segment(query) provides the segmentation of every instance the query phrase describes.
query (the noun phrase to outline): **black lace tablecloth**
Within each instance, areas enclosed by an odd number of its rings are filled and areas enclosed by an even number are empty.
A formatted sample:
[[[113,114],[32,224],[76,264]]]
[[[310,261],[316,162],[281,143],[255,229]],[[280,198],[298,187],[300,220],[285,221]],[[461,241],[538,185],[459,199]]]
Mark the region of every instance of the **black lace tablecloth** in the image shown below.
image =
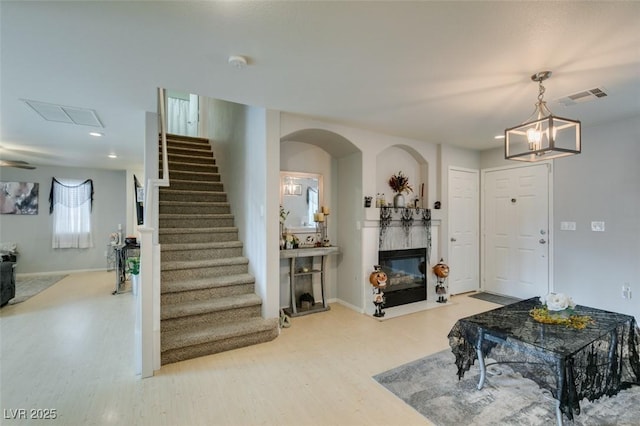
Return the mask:
[[[542,306],[538,298],[533,298],[459,320],[453,327],[448,336],[458,369],[458,377],[462,378],[477,358],[477,344],[482,333],[481,351],[485,358],[490,358],[498,362],[510,362],[513,368],[542,387],[549,390],[560,403],[560,409],[570,419],[580,413],[580,402],[584,397],[592,401],[604,395],[613,395],[632,385],[640,385],[640,331],[633,316],[610,312],[578,305],[575,309],[575,315],[589,315],[595,322],[580,330],[568,328],[564,325],[543,324],[536,321],[528,314],[532,308]]]

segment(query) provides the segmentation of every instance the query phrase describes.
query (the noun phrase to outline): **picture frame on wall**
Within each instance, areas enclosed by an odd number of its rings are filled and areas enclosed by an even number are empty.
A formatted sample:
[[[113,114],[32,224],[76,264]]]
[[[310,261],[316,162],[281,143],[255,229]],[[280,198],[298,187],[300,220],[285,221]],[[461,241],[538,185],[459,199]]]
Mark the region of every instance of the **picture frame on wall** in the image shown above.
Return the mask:
[[[4,182],[0,181],[0,214],[27,215],[38,215],[38,210],[39,182]]]

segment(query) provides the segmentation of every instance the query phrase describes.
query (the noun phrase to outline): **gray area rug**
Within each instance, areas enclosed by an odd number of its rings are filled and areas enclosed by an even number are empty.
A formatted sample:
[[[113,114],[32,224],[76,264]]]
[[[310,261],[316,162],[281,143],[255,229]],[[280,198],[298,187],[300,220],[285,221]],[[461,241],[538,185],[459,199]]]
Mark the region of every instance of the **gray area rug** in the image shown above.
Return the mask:
[[[67,274],[57,274],[59,275],[34,276],[23,278],[18,277],[16,280],[16,296],[8,302],[9,305],[21,303],[36,295],[67,276]]]
[[[487,367],[487,377],[483,390],[477,390],[479,372],[476,364],[459,382],[456,374],[455,357],[448,349],[377,375],[373,378],[437,426],[480,425],[556,425],[555,402],[550,393],[540,388],[532,381],[523,377],[504,364],[498,364]],[[612,397],[604,397],[592,403],[586,400],[581,401],[581,414],[575,417],[572,424],[564,417],[565,424],[587,426],[604,425],[629,426],[639,424],[640,386],[635,386]]]
[[[490,302],[502,305],[506,305],[521,301],[522,299],[511,297],[491,294],[489,293],[481,292],[474,294],[468,296],[470,297]]]

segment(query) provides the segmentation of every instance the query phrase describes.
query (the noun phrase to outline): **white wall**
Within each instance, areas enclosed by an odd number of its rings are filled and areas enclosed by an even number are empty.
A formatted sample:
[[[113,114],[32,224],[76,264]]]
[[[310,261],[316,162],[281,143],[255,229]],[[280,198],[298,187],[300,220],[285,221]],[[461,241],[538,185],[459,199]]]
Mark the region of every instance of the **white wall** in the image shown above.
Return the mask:
[[[19,254],[16,273],[41,273],[78,271],[85,270],[105,270],[107,266],[105,253],[109,242],[109,235],[113,232],[117,232],[118,224],[122,225],[124,234],[128,231],[126,227],[127,220],[126,195],[126,171],[119,171],[47,166],[39,166],[34,170],[28,170],[4,167],[0,169],[0,181],[19,181],[39,183],[39,211],[37,215],[0,215],[0,242],[17,242]],[[52,249],[52,218],[49,214],[49,197],[52,177],[76,179],[92,179],[94,186],[94,200],[92,214],[92,224],[94,247],[86,249]]]
[[[361,217],[364,204],[361,178],[362,174],[362,154],[358,152],[338,159],[338,181],[342,190],[338,192],[337,210],[341,219],[337,227],[341,249],[338,267],[338,279],[337,296],[339,300],[361,312],[364,302],[361,289],[365,278],[363,274],[363,233]]]
[[[263,317],[278,317],[279,299],[278,289],[273,285],[278,279],[277,257],[279,241],[278,236],[278,226],[279,114],[262,109],[218,100],[210,100],[207,108],[209,116],[207,125],[222,179],[239,232],[239,238],[244,244],[244,254],[249,260],[249,272],[253,274],[256,280],[255,286],[256,292],[263,300]]]
[[[555,258],[554,279],[556,290],[571,294],[578,303],[633,315],[640,319],[640,118],[636,117],[622,122],[583,129],[583,150],[581,155],[555,160],[554,193],[554,208]],[[633,298],[627,301],[621,297],[621,286],[627,282],[632,289]],[[560,221],[576,221],[576,231],[560,231]],[[591,221],[605,221],[605,232],[591,232]]]
[[[567,293],[579,304],[630,314],[640,319],[640,217],[640,143],[640,118],[636,117],[605,125],[582,127],[582,154],[554,160],[553,211],[554,291]],[[505,161],[502,147],[481,153],[481,163],[483,168],[513,165],[512,161]],[[576,221],[576,231],[560,231],[561,221]],[[591,221],[605,221],[605,232],[591,232]],[[632,289],[632,299],[626,300],[621,297],[621,288],[627,282]]]

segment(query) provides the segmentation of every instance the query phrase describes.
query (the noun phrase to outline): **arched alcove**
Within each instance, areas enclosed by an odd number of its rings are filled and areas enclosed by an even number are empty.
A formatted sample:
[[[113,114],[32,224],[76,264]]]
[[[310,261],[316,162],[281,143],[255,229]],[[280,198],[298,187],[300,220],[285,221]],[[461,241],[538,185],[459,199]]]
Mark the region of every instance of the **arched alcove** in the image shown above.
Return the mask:
[[[324,205],[330,207],[331,213],[328,219],[328,235],[332,245],[338,246],[340,251],[339,258],[331,255],[327,260],[326,287],[328,301],[336,300],[357,307],[363,306],[361,279],[353,280],[353,277],[362,277],[362,240],[360,224],[362,213],[362,182],[363,178],[362,167],[362,151],[348,139],[337,133],[323,129],[309,128],[292,132],[280,138],[280,171],[290,171],[322,174],[324,183]],[[280,280],[281,284],[280,301],[282,307],[288,306],[291,302],[287,291],[288,273],[287,262],[280,262]]]
[[[429,164],[423,156],[412,147],[404,145],[393,145],[378,153],[376,160],[376,194],[383,194],[387,204],[391,202],[394,194],[388,183],[389,178],[393,175],[401,171],[409,179],[409,183],[413,190],[410,194],[404,194],[408,205],[413,205],[414,200],[418,198],[418,207],[428,207],[429,203],[429,184],[428,180]]]
[[[351,141],[335,132],[322,129],[302,129],[281,137],[280,142],[292,141],[301,142],[316,146],[327,152],[334,158],[341,158],[360,151]]]

